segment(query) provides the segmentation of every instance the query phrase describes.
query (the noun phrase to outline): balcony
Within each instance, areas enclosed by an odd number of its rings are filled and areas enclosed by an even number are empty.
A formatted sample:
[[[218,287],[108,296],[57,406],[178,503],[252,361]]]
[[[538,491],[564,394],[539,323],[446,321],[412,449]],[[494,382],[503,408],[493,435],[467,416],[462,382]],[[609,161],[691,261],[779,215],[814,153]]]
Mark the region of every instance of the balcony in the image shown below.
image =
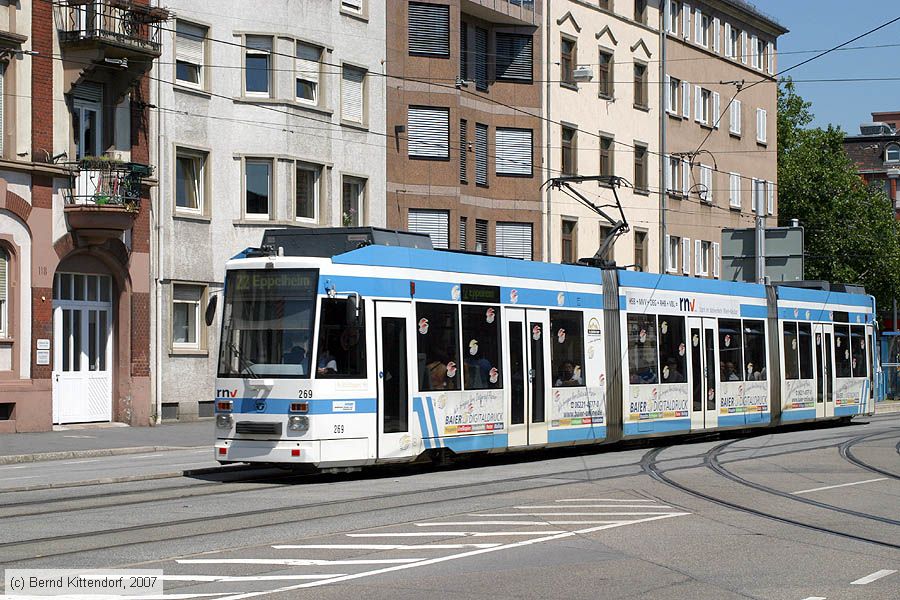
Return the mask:
[[[71,172],[70,186],[64,190],[65,203],[64,212],[69,229],[76,234],[79,245],[98,245],[112,238],[120,238],[122,233],[130,229],[140,209],[142,180],[151,173],[152,167],[135,163],[128,163],[104,159],[86,159],[69,165]]]

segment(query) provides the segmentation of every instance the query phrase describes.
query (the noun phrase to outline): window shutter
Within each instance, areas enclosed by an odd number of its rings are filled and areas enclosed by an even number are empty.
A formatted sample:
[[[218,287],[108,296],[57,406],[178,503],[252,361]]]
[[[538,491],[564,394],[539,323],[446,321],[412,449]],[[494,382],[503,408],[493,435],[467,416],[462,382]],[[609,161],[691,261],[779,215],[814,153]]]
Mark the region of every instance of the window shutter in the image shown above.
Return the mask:
[[[737,50],[740,54],[741,61],[743,64],[747,64],[747,35],[746,31],[741,31],[740,45],[742,46]]]
[[[686,82],[682,82],[682,112],[684,117],[688,119],[690,118],[691,94],[690,92],[691,88],[690,83],[685,81]]]
[[[690,274],[690,257],[691,253],[690,238],[682,238],[682,270],[684,274]]]
[[[671,76],[667,74],[665,76],[665,94],[666,110],[669,112],[673,112],[674,108],[673,109],[674,98],[672,97],[671,80]]]
[[[760,58],[758,51],[758,37],[752,34],[751,39],[750,47],[751,65],[754,68],[760,68]]]
[[[475,242],[476,246],[475,251],[482,253],[488,253],[488,231],[487,227],[488,223],[486,220],[476,219],[475,228]]]
[[[671,158],[669,154],[664,154],[665,167],[664,171],[665,179],[665,190],[669,190],[673,189],[673,178],[672,169]]]
[[[719,278],[720,274],[720,244],[717,242],[713,242],[712,245],[713,254],[712,261],[712,273],[714,278]]]
[[[449,31],[450,27],[450,16],[449,5],[421,4],[410,3],[408,18],[408,35],[409,53],[442,56],[448,56],[450,49]]]
[[[674,259],[671,255],[671,235],[667,234],[665,236],[665,253],[666,261],[665,270],[669,271],[673,270]]]
[[[487,172],[488,174],[488,126],[480,123],[476,123],[476,184],[483,185],[487,185],[488,181]]]
[[[502,223],[498,222],[496,225],[496,255],[528,260],[532,259],[532,223]]]
[[[460,217],[459,224],[459,247],[462,251],[467,249],[467,217]]]
[[[412,232],[427,234],[430,236],[434,248],[449,248],[449,212],[445,211],[438,211],[414,209],[409,209],[408,218],[408,230]]]
[[[347,66],[342,67],[342,120],[363,124],[365,120],[364,109],[365,111],[364,92],[365,71]]]
[[[733,58],[732,47],[730,42],[731,38],[731,27],[730,23],[726,22],[724,26],[724,43],[725,51],[724,53],[726,57]]]
[[[0,64],[0,155],[1,157],[4,150],[4,140],[6,128],[4,123],[5,101],[5,87],[6,65]]]
[[[664,29],[669,32],[673,32],[672,23],[672,17],[671,4],[670,0],[662,0],[665,2],[664,17]]]
[[[720,38],[720,21],[718,17],[713,18],[712,33],[712,43],[713,51],[717,53],[721,53]]]
[[[206,28],[201,27],[180,21],[176,21],[176,59],[202,66],[203,62],[204,38],[206,34]]]
[[[683,38],[686,40],[690,40],[691,36],[691,9],[690,4],[684,3],[682,9],[682,16],[683,20],[682,27]]]
[[[775,196],[774,191],[775,193],[774,183],[770,181],[767,184],[767,211],[768,215],[774,215]]]
[[[272,52],[272,38],[267,36],[247,35],[245,42],[246,49],[268,52]]]
[[[736,133],[740,135],[742,132],[742,102],[738,100],[735,101],[736,107]]]
[[[8,298],[7,281],[8,283],[8,274],[9,254],[2,248],[0,248],[0,302],[6,302]],[[0,329],[4,325],[2,321],[0,321]],[[0,311],[0,317],[2,317],[2,312],[6,312],[4,307],[4,311]]]
[[[703,45],[702,10],[699,8],[697,8],[694,16],[695,36],[695,42],[698,44]]]
[[[475,27],[475,62],[474,75],[477,89],[486,89],[488,76],[487,67],[488,39],[488,33],[486,29]]]
[[[691,183],[691,167],[690,163],[686,159],[682,159],[681,163],[682,173],[682,193],[686,198],[689,194]]]
[[[467,153],[468,149],[467,134],[467,120],[460,120],[459,141],[459,171],[460,181],[464,182],[467,181]]]
[[[449,158],[449,110],[441,108],[415,107],[410,106],[408,110],[408,124],[407,128],[408,150],[408,156],[430,158]]]
[[[298,44],[296,52],[296,61],[295,65],[297,77],[309,81],[319,83],[320,62],[321,50],[315,47],[303,44]],[[346,66],[344,72],[346,76]]]
[[[701,256],[702,252],[702,241],[698,239],[694,241],[695,274],[698,275],[704,274],[703,272]]]
[[[700,169],[701,175],[701,183],[704,188],[705,197],[704,201],[711,204],[713,201],[713,187],[712,178],[713,172],[711,167],[707,165],[701,165]]]
[[[700,85],[695,85],[694,90],[695,97],[694,99],[695,120],[698,122],[702,122],[703,115],[702,94],[702,89]]]
[[[729,178],[729,206],[741,208],[740,191],[740,177],[735,173],[730,173]]]
[[[774,58],[775,60],[774,51],[774,44],[770,42],[766,43],[767,59],[767,71],[769,75],[774,75],[775,71]]]
[[[764,143],[767,141],[767,115],[765,109],[757,109],[757,141]]]
[[[531,36],[502,33],[497,32],[496,37],[496,78],[525,80],[531,81],[533,72],[533,44]]]
[[[497,128],[495,134],[496,174],[532,175],[532,129],[505,129]]]
[[[712,113],[713,125],[715,129],[719,129],[720,113],[720,94],[717,92],[712,92]]]
[[[102,102],[102,95],[103,87],[99,84],[91,82],[81,82],[73,88],[73,97],[80,100],[95,102]]]

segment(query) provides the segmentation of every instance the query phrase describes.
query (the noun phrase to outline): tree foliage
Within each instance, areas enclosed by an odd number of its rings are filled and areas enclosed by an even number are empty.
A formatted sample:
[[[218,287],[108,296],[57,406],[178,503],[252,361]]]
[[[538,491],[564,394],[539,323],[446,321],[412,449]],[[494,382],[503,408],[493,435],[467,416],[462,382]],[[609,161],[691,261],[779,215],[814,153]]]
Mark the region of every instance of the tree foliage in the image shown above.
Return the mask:
[[[900,225],[896,219],[892,202],[882,189],[867,187],[843,148],[844,132],[830,125],[827,129],[807,127],[812,120],[811,104],[798,95],[791,79],[781,80],[778,92],[778,175],[779,221],[783,225],[797,218],[805,230],[805,278],[862,285],[873,295],[881,308],[887,308],[900,290]]]

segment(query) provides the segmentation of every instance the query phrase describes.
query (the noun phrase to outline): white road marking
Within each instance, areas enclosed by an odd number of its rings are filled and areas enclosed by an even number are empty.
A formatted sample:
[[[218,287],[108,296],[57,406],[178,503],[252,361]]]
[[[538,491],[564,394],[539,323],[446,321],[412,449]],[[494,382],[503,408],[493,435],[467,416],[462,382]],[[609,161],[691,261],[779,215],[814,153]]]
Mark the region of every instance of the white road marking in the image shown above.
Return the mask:
[[[59,463],[65,465],[76,464],[80,464],[96,462],[102,459],[97,458],[99,459],[90,459],[74,461],[69,461],[61,463]]]
[[[11,469],[9,470],[27,468],[33,465],[15,465],[13,466],[0,466],[0,470]]]
[[[505,517],[528,516],[552,516],[556,517],[577,516],[647,516],[654,515],[667,516],[665,515],[678,516],[685,515],[690,513],[676,512],[660,512],[569,512],[563,513],[533,512],[511,513],[468,514],[469,516],[484,517]]]
[[[209,575],[164,575],[160,578],[166,581],[183,581],[206,582],[232,582],[255,581],[299,580],[310,580],[323,579],[333,577],[338,577],[345,574],[337,574],[294,575],[253,576],[231,576]]]
[[[523,531],[491,532],[450,532],[446,531],[428,532],[417,532],[379,533],[368,533],[346,534],[349,537],[364,538],[362,537],[423,537],[446,536],[471,537],[505,536],[526,535],[549,535],[563,533],[566,531],[554,530],[547,530],[543,531],[533,531],[527,532]]]
[[[588,504],[571,504],[564,507],[556,505],[543,505],[521,506],[514,506],[515,509],[544,509],[579,508],[641,508],[645,509],[652,508],[671,508],[671,506],[665,505],[659,505],[649,506],[645,504],[626,504],[610,505]]]
[[[165,456],[165,453],[155,453],[153,454],[149,454],[138,456],[133,457],[134,460],[140,460],[145,459]]]
[[[602,521],[479,521],[457,522],[414,523],[417,526],[422,527],[445,526],[459,526],[488,525],[526,525],[543,526],[550,525],[591,524],[612,523],[618,521],[610,520]]]
[[[808,597],[803,600],[827,600],[827,598],[825,597]]]
[[[663,515],[658,515],[632,522],[607,524],[516,542],[501,545],[490,548],[474,550],[425,560],[415,563],[411,563],[345,575],[329,579],[315,581],[271,590],[241,593],[225,597],[221,600],[245,600],[250,598],[337,583],[413,568],[418,568],[493,552],[518,548],[524,546],[548,542],[575,536],[583,535],[635,523],[647,522],[670,518],[690,513],[671,513]]]
[[[306,559],[179,559],[175,561],[180,564],[248,564],[294,566],[313,566],[346,565],[389,564],[401,564],[417,562],[425,559],[419,558],[400,558],[396,559],[362,559],[334,560]]]
[[[279,545],[271,546],[275,549],[329,549],[352,550],[414,550],[437,549],[489,548],[501,545],[498,543],[472,543],[470,544],[432,544],[414,545],[392,544],[352,544],[310,545]]]
[[[852,486],[886,480],[886,476],[881,478],[879,478],[849,483],[834,485],[808,489],[792,492],[794,494],[801,494],[832,489]]]
[[[897,572],[897,570],[886,569],[882,569],[864,577],[851,582],[851,585],[865,585],[892,574]]]
[[[638,502],[655,503],[656,500],[636,498],[625,499],[603,498],[587,498],[583,499],[564,499],[556,500],[556,502]]]
[[[29,479],[42,477],[40,475],[36,475],[34,476],[23,476],[7,478],[0,479],[0,481],[14,481],[24,479]]]

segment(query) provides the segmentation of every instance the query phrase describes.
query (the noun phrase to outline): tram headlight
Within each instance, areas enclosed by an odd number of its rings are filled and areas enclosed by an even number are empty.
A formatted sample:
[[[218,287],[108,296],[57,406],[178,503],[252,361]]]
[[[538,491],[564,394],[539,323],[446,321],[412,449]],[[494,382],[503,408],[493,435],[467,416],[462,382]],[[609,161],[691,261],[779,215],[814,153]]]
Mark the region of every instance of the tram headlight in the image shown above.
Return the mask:
[[[288,430],[292,431],[301,432],[306,432],[309,428],[309,417],[302,415],[291,415],[288,420]]]
[[[216,417],[216,424],[217,428],[228,429],[232,428],[233,420],[232,414],[218,414]]]

